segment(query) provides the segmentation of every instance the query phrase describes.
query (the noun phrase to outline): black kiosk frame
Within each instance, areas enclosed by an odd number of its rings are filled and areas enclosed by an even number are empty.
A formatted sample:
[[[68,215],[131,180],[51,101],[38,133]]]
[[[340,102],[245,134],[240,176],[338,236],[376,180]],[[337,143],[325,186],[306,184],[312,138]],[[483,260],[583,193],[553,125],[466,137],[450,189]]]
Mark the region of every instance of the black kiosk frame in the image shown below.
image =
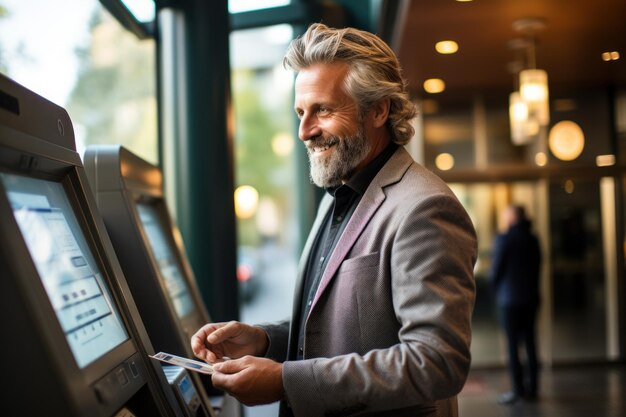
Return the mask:
[[[94,200],[79,156],[75,149],[72,122],[65,110],[0,74],[0,329],[3,336],[2,347],[3,370],[7,381],[0,393],[3,415],[89,416],[185,416],[168,383],[160,363],[148,358],[154,351],[128,287]]]
[[[193,357],[190,342],[191,336],[202,326],[211,321],[197,285],[195,277],[187,257],[181,235],[170,215],[164,195],[162,170],[156,166],[141,158],[121,145],[89,145],[84,154],[85,169],[99,208],[128,283],[155,349],[186,357]],[[197,373],[191,373],[197,390],[217,415],[231,417],[240,415],[240,405],[235,399],[214,389],[209,376]]]

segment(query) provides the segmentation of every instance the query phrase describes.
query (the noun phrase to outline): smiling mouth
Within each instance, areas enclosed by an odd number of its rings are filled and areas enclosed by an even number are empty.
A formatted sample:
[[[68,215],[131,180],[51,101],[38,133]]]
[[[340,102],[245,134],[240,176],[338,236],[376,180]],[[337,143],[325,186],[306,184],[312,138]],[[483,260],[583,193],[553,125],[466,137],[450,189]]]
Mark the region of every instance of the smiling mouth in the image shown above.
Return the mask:
[[[309,153],[314,155],[323,153],[331,148],[337,144],[337,141],[330,141],[324,144],[315,145],[311,145],[307,147]]]

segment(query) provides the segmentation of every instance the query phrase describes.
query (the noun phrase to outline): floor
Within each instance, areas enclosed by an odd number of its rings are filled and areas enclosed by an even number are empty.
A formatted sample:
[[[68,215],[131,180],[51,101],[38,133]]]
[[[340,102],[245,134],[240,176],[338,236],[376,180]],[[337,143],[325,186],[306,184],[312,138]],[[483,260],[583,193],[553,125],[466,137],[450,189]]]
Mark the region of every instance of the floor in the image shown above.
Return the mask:
[[[459,417],[626,417],[626,365],[610,365],[592,366],[584,365],[574,367],[562,367],[542,371],[539,399],[533,402],[520,401],[510,405],[499,405],[496,400],[499,394],[510,387],[508,375],[504,370],[472,370],[465,387],[459,396]]]
[[[562,367],[541,371],[541,386],[539,398],[532,402],[519,401],[511,405],[501,405],[497,403],[497,398],[500,393],[507,390],[509,386],[508,374],[502,368],[487,370],[472,370],[464,389],[459,396],[459,417],[626,417],[626,365],[601,365],[595,366],[583,365],[581,366]],[[245,408],[244,416],[249,417],[275,417],[278,413],[277,403],[265,406]]]

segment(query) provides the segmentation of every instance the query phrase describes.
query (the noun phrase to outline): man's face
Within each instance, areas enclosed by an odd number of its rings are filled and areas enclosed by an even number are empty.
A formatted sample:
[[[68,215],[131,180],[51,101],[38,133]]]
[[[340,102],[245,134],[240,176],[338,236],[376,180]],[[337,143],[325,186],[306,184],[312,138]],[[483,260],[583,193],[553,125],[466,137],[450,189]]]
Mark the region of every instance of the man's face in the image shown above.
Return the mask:
[[[348,64],[338,62],[329,64],[318,64],[300,71],[295,81],[295,110],[300,120],[299,137],[306,145],[309,157],[311,179],[318,186],[327,188],[340,185],[347,180],[357,171],[372,149],[371,143],[367,138],[365,124],[359,117],[357,103],[344,91],[343,82],[348,70]]]

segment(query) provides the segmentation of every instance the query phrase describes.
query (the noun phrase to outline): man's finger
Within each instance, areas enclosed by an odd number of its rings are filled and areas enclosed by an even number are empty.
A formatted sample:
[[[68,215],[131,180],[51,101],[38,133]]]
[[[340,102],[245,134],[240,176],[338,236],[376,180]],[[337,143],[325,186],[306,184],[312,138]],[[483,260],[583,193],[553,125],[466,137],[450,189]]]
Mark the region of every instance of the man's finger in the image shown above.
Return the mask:
[[[217,344],[235,336],[239,331],[237,322],[232,321],[218,328],[207,334],[206,339],[209,343],[213,344]]]
[[[213,364],[214,371],[224,374],[234,374],[239,372],[245,368],[243,361],[239,359],[229,360]]]

